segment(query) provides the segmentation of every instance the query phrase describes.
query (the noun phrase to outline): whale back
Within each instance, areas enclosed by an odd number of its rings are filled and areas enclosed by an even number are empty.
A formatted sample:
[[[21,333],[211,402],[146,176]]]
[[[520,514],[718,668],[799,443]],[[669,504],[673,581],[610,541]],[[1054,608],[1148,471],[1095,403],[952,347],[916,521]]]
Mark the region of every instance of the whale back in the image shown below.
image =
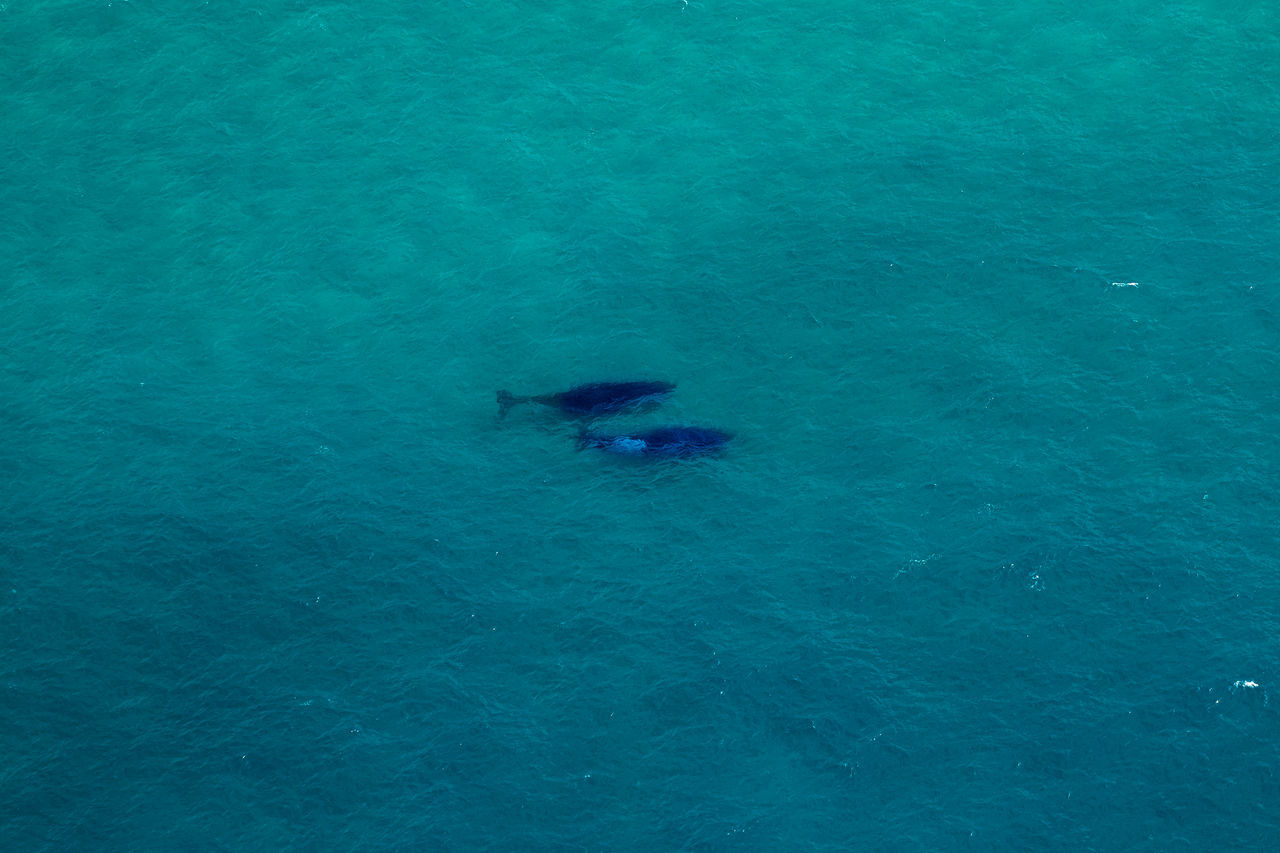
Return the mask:
[[[549,406],[573,416],[595,416],[609,414],[623,410],[647,408],[657,405],[675,389],[675,383],[650,380],[619,382],[602,382],[580,385],[558,393],[530,396],[519,396],[505,390],[497,391],[498,419],[503,419],[512,407],[524,403],[537,403]]]
[[[556,406],[566,412],[583,415],[593,415],[604,414],[631,408],[642,407],[659,403],[676,388],[673,382],[647,381],[604,382],[582,385],[550,396]]]
[[[638,456],[680,457],[703,455],[720,451],[733,436],[723,430],[688,426],[668,426],[631,434],[610,434],[588,431],[583,432],[579,439],[579,449],[590,447],[619,455]]]

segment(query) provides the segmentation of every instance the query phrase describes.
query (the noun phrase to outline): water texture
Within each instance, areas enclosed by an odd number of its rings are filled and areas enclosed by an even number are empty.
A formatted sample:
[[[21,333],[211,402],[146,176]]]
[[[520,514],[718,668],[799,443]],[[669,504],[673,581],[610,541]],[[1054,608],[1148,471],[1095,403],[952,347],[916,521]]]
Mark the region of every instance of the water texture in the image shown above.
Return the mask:
[[[0,839],[16,850],[1154,851],[1280,848],[1280,551],[1277,540],[1280,409],[1280,6],[1259,2],[1025,4],[767,2],[233,4],[62,1],[0,3],[0,393],[0,709]],[[736,434],[722,458],[637,461],[574,449],[582,423],[530,405],[498,422],[494,391],[546,394],[583,382],[634,377],[679,383],[661,409],[599,420],[607,433],[683,422]]]

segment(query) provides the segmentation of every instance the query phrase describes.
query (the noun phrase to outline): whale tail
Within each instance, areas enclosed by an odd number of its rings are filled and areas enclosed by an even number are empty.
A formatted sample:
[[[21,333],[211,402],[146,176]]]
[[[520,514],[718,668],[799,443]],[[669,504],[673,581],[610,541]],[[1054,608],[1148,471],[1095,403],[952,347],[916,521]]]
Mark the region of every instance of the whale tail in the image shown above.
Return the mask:
[[[528,402],[535,398],[525,397],[519,397],[504,390],[497,391],[497,401],[499,409],[498,414],[498,419],[502,420],[511,408],[519,404]]]

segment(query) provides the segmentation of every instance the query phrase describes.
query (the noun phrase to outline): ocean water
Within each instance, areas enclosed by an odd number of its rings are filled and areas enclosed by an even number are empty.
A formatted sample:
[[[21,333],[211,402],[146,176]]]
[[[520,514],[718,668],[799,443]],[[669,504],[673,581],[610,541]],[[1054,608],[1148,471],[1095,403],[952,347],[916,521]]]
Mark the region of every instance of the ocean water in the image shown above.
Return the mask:
[[[1106,3],[739,2],[242,4],[48,1],[0,3],[0,392],[0,710],[0,845],[6,850],[836,851],[1280,849],[1280,462],[1280,6],[1263,2]],[[604,429],[692,422],[736,433],[722,458],[643,464],[574,448],[580,424],[531,405],[498,422],[494,392],[543,393],[607,378],[669,378],[679,389],[661,410],[601,420]]]

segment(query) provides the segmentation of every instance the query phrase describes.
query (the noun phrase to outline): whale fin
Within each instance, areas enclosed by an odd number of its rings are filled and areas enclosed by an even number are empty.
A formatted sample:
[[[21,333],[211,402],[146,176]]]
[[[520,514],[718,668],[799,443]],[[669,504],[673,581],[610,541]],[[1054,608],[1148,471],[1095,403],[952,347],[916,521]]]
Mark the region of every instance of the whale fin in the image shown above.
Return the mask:
[[[497,393],[497,402],[499,407],[498,418],[500,420],[504,418],[510,408],[524,401],[524,398],[519,398],[507,391],[500,389]]]

